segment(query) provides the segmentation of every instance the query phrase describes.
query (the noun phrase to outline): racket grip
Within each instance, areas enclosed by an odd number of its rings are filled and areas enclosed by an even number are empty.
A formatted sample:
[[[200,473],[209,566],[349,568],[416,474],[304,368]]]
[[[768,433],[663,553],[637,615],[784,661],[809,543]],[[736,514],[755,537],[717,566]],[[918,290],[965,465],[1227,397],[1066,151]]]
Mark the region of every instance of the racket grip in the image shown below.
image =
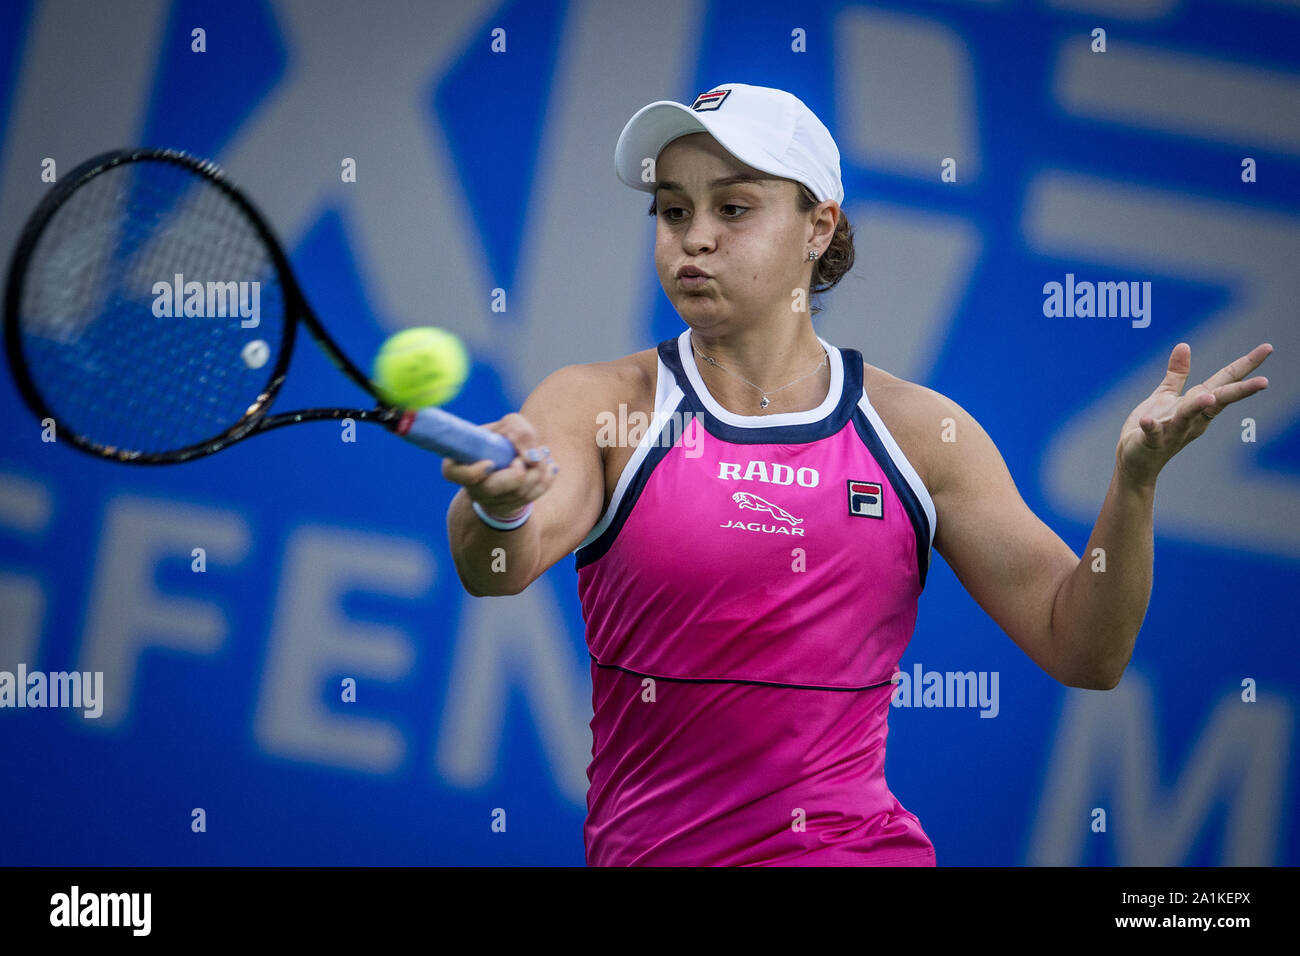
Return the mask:
[[[462,463],[468,464],[485,459],[491,460],[496,468],[505,468],[517,455],[512,443],[503,436],[433,406],[417,410],[407,410],[397,426],[396,433],[419,446]]]

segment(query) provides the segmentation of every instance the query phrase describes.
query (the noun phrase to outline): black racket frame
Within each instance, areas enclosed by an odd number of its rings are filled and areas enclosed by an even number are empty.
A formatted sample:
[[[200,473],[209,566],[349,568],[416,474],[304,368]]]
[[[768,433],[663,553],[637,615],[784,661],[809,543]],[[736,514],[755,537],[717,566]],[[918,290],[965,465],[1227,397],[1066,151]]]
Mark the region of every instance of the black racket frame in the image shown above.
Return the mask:
[[[251,435],[309,420],[352,419],[377,423],[397,432],[406,411],[384,403],[369,379],[338,347],[306,301],[278,239],[254,204],[228,180],[218,164],[175,149],[134,148],[111,150],[87,160],[54,185],[30,215],[23,228],[10,261],[5,288],[5,349],[12,373],[23,400],[40,420],[54,419],[57,437],[67,437],[74,447],[97,457],[130,464],[176,464],[213,454]],[[144,452],[97,443],[59,421],[33,382],[22,348],[21,303],[27,266],[44,231],[60,207],[82,186],[94,177],[125,163],[152,161],[175,164],[209,180],[244,212],[268,249],[284,293],[284,324],[281,346],[268,381],[252,404],[234,424],[213,438],[166,452]],[[311,408],[272,415],[268,413],[287,376],[299,321],[337,368],[377,401],[374,408]]]

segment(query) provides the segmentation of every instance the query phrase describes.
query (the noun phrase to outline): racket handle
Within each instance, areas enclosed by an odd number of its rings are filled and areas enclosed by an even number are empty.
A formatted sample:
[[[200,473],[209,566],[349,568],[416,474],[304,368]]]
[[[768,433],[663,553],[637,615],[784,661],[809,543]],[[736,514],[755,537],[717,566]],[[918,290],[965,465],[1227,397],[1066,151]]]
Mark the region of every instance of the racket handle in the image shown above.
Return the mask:
[[[429,407],[417,410],[407,410],[395,429],[398,434],[419,446],[462,463],[468,464],[485,459],[491,460],[496,468],[505,468],[517,455],[512,443],[504,436],[458,417],[436,407]]]

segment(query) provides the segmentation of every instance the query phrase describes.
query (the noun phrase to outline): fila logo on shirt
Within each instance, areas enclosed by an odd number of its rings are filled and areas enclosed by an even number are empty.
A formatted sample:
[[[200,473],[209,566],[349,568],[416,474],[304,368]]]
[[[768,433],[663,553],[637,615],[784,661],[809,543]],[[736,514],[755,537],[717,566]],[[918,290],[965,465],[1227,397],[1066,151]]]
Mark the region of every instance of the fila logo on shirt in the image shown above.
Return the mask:
[[[796,483],[800,486],[810,488],[816,487],[819,482],[819,473],[815,468],[805,467],[795,469],[790,466],[778,463],[772,464],[762,461],[749,461],[742,475],[740,463],[719,462],[719,473],[716,477],[723,480],[746,480],[781,485],[789,485]]]
[[[873,482],[851,479],[846,482],[850,515],[879,518],[883,520],[883,490],[881,484]]]

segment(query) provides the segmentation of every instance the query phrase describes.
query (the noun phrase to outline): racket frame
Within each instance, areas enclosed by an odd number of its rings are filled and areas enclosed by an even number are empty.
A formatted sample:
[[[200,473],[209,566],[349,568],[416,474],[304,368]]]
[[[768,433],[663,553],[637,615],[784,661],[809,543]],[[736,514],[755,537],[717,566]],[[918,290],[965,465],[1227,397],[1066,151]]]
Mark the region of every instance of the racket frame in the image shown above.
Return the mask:
[[[11,258],[6,279],[4,333],[6,354],[20,394],[39,420],[53,419],[61,437],[66,435],[73,447],[97,457],[130,464],[175,464],[212,454],[251,435],[308,420],[352,419],[377,423],[400,435],[410,423],[410,411],[384,403],[366,375],[351,361],[323,327],[301,291],[282,246],[263,215],[214,162],[174,149],[137,148],[110,150],[80,164],[46,194],[27,219]],[[90,440],[71,426],[65,430],[32,380],[22,348],[21,301],[28,264],[46,227],[75,191],[96,176],[120,165],[144,161],[169,162],[203,177],[218,188],[243,212],[268,250],[283,290],[284,310],[281,346],[266,385],[241,417],[221,434],[181,448],[158,453],[124,449]],[[309,408],[269,415],[269,409],[286,379],[300,321],[318,345],[344,375],[375,399],[375,408]]]

